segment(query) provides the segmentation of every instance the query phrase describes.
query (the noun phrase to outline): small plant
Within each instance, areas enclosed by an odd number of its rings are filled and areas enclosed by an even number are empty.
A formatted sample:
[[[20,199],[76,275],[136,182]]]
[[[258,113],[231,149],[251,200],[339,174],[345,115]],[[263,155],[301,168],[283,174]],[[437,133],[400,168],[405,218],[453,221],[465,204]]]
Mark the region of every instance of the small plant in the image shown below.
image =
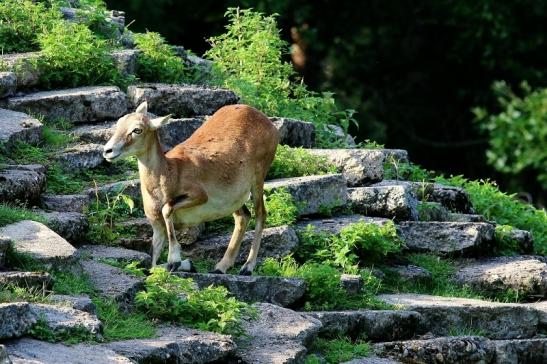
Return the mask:
[[[78,275],[68,272],[52,271],[51,273],[54,279],[52,280],[54,281],[52,290],[57,294],[74,295],[80,295],[82,294],[93,295],[95,292],[91,283],[88,277],[84,274],[78,274]]]
[[[310,351],[320,353],[322,357],[324,357],[327,362],[335,364],[352,360],[356,358],[360,358],[368,356],[372,353],[372,348],[370,344],[363,340],[359,340],[352,342],[347,336],[342,338],[330,339],[318,338],[314,341]],[[314,361],[310,362],[314,364]]]
[[[134,38],[137,48],[142,51],[137,60],[137,74],[140,80],[150,82],[181,83],[186,79],[186,72],[184,64],[181,58],[176,55],[173,49],[170,45],[166,44],[164,39],[160,34],[153,32],[147,32],[143,34],[135,34]]]
[[[396,180],[404,180],[418,182],[426,182],[431,180],[434,176],[434,172],[425,170],[425,169],[417,165],[410,162],[404,161],[400,161],[394,157],[392,155],[385,164],[384,167],[384,179],[387,180],[391,179]]]
[[[145,281],[145,291],[138,292],[136,298],[137,307],[153,317],[205,330],[232,334],[238,336],[245,334],[241,320],[255,317],[255,311],[247,304],[229,296],[228,290],[224,287],[208,287],[202,290],[198,290],[191,279],[185,279],[172,275],[163,268],[152,268],[149,275]]]
[[[25,287],[21,287],[10,284],[9,285],[0,286],[0,303],[19,302],[31,302],[46,303],[50,302],[49,295],[50,293],[44,288]]]
[[[143,268],[139,266],[142,264],[138,261],[126,262],[128,261],[120,261],[113,259],[105,259],[99,259],[100,262],[106,264],[122,269],[125,273],[139,277],[145,277],[146,275]]]
[[[298,214],[298,208],[295,204],[292,195],[284,189],[279,189],[272,192],[270,191],[265,191],[265,206],[267,213],[266,224],[268,227],[272,227],[284,225],[292,225],[297,220]]]
[[[519,243],[511,234],[512,229],[514,228],[509,225],[497,225],[495,231],[495,240],[497,244],[497,249],[499,254],[504,255],[514,255],[519,252],[520,248]]]
[[[78,326],[60,330],[53,331],[44,319],[45,318],[39,318],[29,331],[29,335],[39,340],[50,342],[63,342],[66,344],[75,344],[83,342],[94,342],[98,340],[95,335],[89,332],[89,330],[82,326]]]
[[[447,336],[481,336],[485,337],[487,336],[487,332],[483,329],[471,326],[462,326],[464,327],[456,326],[451,326],[448,330]]]
[[[43,223],[46,223],[46,219],[32,211],[24,208],[4,203],[0,203],[0,227],[20,221],[25,220],[31,220]]]
[[[121,311],[117,304],[113,301],[95,297],[93,301],[97,308],[97,315],[103,325],[103,336],[106,341],[113,341],[135,339],[153,338],[156,334],[156,326],[144,313],[136,312],[129,312]]]
[[[294,148],[283,145],[279,145],[276,151],[276,155],[268,173],[267,179],[284,178],[324,174],[337,172],[336,167],[329,162],[326,157],[312,155],[310,152],[302,148]]]

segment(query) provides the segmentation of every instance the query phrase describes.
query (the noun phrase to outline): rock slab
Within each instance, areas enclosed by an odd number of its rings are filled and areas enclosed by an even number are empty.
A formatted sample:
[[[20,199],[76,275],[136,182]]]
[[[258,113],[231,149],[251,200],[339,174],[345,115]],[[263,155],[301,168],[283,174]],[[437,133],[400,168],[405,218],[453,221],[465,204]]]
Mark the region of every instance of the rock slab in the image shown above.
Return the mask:
[[[401,185],[397,186],[358,187],[348,189],[348,201],[353,211],[369,216],[374,216],[390,218],[394,218],[397,220],[418,220],[417,200],[409,187]]]
[[[315,144],[315,127],[313,123],[299,120],[281,117],[269,117],[278,130],[280,138],[280,144],[295,147],[312,148]]]
[[[34,145],[38,143],[41,140],[42,136],[43,125],[36,119],[22,112],[12,111],[13,110],[0,109],[0,141],[8,151],[18,142],[23,142]]]
[[[11,165],[0,167],[0,202],[32,202],[37,201],[45,188],[46,182],[45,168],[40,165]]]
[[[30,308],[29,304],[25,302],[16,302],[12,303],[0,303],[0,339],[8,339],[23,336],[36,322],[36,318]]]

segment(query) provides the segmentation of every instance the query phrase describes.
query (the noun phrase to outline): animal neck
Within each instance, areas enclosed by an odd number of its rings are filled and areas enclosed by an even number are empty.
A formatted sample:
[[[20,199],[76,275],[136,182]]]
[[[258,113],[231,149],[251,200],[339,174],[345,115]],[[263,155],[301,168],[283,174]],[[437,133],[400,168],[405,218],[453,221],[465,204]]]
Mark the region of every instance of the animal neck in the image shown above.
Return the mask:
[[[162,150],[156,133],[155,132],[147,136],[148,140],[146,151],[137,156],[138,162],[139,174],[141,182],[146,185],[148,181],[158,181],[161,176],[167,173],[167,160]]]

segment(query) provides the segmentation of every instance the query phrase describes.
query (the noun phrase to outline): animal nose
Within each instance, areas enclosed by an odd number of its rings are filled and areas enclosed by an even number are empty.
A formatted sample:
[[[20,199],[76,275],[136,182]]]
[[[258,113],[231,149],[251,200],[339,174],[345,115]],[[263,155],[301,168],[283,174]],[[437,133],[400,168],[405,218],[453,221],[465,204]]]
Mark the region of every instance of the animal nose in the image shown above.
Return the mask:
[[[112,148],[108,148],[110,149],[106,149],[104,150],[104,154],[107,154],[112,153]]]

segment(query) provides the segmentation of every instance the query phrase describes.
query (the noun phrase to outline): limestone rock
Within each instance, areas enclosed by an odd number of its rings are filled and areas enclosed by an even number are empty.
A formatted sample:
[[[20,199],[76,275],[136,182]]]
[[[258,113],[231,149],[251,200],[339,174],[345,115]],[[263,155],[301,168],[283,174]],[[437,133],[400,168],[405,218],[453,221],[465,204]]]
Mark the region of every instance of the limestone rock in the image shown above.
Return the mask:
[[[418,203],[417,210],[418,208],[419,221],[458,221],[463,222],[463,221],[452,219],[452,215],[446,207],[441,204],[437,202],[432,202],[424,201]],[[465,222],[470,222],[469,220]]]
[[[319,334],[331,337],[344,336],[349,336],[354,338],[366,336],[367,340],[376,341],[387,341],[408,339],[414,337],[419,331],[419,327],[421,316],[418,312],[398,310],[398,311],[383,310],[379,311],[373,310],[360,310],[356,311],[329,311],[309,312],[310,315],[320,320],[322,324]]]
[[[237,299],[249,302],[266,302],[275,304],[284,307],[291,306],[303,296],[306,290],[306,285],[304,281],[300,279],[293,278],[258,276],[246,276],[226,274],[211,274],[189,273],[178,272],[177,275],[184,278],[191,278],[201,290],[211,285],[216,286],[225,286]]]
[[[122,74],[127,75],[132,75],[136,73],[137,59],[141,51],[137,49],[124,49],[120,50],[117,50],[111,53],[112,58],[113,57],[116,67],[120,70]]]
[[[0,228],[0,234],[11,240],[13,249],[19,253],[27,254],[39,263],[49,267],[53,266],[59,269],[67,269],[76,263],[76,249],[60,236],[46,226],[38,222],[25,220]]]
[[[49,227],[58,234],[71,243],[77,244],[78,243],[85,239],[85,235],[88,229],[89,224],[87,218],[83,213],[73,212],[60,212],[56,211],[48,212],[37,210],[37,213],[45,218]]]
[[[15,73],[11,72],[0,72],[0,98],[2,98],[13,95],[16,92],[17,80]]]
[[[483,331],[488,338],[497,339],[529,338],[537,333],[539,321],[538,312],[532,308],[520,304],[500,303],[472,299],[434,296],[415,294],[392,294],[390,295],[379,295],[378,298],[387,303],[395,305],[403,309],[419,312],[422,316],[422,327],[435,335],[446,335],[452,330],[465,330],[474,329]]]
[[[78,249],[78,255],[83,258],[90,258],[95,260],[110,259],[122,262],[138,261],[144,266],[148,267],[151,263],[151,259],[150,255],[142,252],[118,247],[98,245],[84,245]]]
[[[356,144],[354,138],[350,134],[346,133],[342,127],[338,125],[330,124],[324,128],[333,136],[334,141],[343,146],[349,148],[355,148]]]
[[[516,256],[518,257],[499,257],[476,261],[464,265],[456,274],[454,279],[459,284],[464,285],[468,285],[478,290],[493,294],[506,292],[509,289],[519,293],[519,297],[525,297],[544,298],[547,294],[547,265],[542,257]]]
[[[500,340],[492,341],[496,351],[495,362],[497,364],[528,363],[544,363],[547,357],[547,339],[543,338],[539,338],[535,339],[509,340]]]
[[[110,86],[94,86],[63,90],[44,91],[28,94],[24,96],[7,98],[6,107],[13,110],[30,112],[43,115],[46,120],[55,120],[60,118],[64,118],[75,123],[81,123],[114,119],[126,114],[127,110],[127,103],[125,94],[120,91],[118,87]]]
[[[46,181],[45,170],[43,166],[39,165],[11,165],[0,168],[0,202],[30,202],[37,201],[40,195],[45,188]]]
[[[339,174],[327,174],[329,175],[299,177],[278,179],[266,182],[264,188],[272,190],[285,189],[291,194],[296,205],[299,206],[299,215],[305,215],[316,214],[324,210],[345,205],[347,200],[347,190],[345,178]]]
[[[423,280],[427,280],[432,278],[432,274],[427,270],[421,267],[413,265],[397,265],[389,268],[398,275],[401,280],[410,282],[414,281]]]
[[[30,304],[32,313],[40,320],[54,333],[69,333],[75,330],[84,330],[96,337],[100,337],[101,327],[101,323],[95,315],[69,307],[46,304],[32,303],[34,304]]]
[[[157,333],[158,337],[149,339],[138,339],[121,341],[105,344],[103,347],[110,349],[119,354],[130,359],[133,363],[216,363],[227,362],[235,351],[236,345],[229,336],[178,327],[173,327],[165,326],[158,329]]]
[[[5,346],[0,344],[0,364],[12,364],[7,352]]]
[[[280,258],[290,253],[298,244],[298,238],[294,230],[289,226],[284,225],[279,227],[269,228],[263,230],[261,245],[258,257],[258,263],[262,262],[266,257]],[[230,235],[223,235],[196,241],[194,244],[182,246],[182,256],[193,259],[209,259],[217,261],[222,258],[230,240]],[[241,264],[246,261],[252,240],[254,236],[254,231],[250,231],[245,233],[242,243],[240,253],[236,260],[236,264]]]
[[[61,295],[55,294],[48,297],[50,301],[57,304],[64,305],[71,308],[75,310],[83,311],[91,314],[96,315],[96,306],[90,298],[86,295],[78,295],[74,296],[68,295]]]
[[[357,294],[361,292],[364,284],[363,279],[361,275],[353,274],[342,274],[340,278],[340,283],[342,287],[349,295]]]
[[[103,152],[103,146],[98,144],[83,144],[81,145],[72,146],[58,153],[55,158],[65,170],[71,171],[92,169],[97,167],[105,162],[102,154]]]
[[[187,139],[203,124],[204,119],[195,117],[193,118],[173,119],[158,129],[158,136],[161,144],[165,150],[168,150],[183,142]]]
[[[107,121],[105,122],[96,123],[90,124],[85,124],[77,127],[71,130],[70,133],[81,141],[88,143],[105,144],[113,136],[115,129],[116,121]]]
[[[111,197],[115,196],[120,193],[122,193],[129,196],[133,199],[137,199],[137,200],[141,198],[140,181],[139,179],[133,179],[131,180],[123,181],[106,184],[98,187],[99,189],[91,188],[86,191],[90,199],[94,200],[97,194],[100,198],[104,198],[107,194]]]
[[[489,340],[483,337],[473,336],[455,336],[453,337],[444,337],[426,340],[417,340],[390,342],[377,344],[374,347],[375,352],[379,353],[383,356],[389,356],[393,358],[399,359],[404,362],[421,363],[440,363],[463,364],[479,364],[490,363],[494,360],[495,354],[495,348]]]
[[[63,212],[74,212],[83,213],[85,207],[89,205],[90,201],[89,196],[84,194],[76,194],[72,195],[42,195],[41,200],[41,204],[44,209],[52,211]]]
[[[382,150],[368,149],[310,149],[309,151],[311,154],[325,157],[338,168],[347,180],[349,186],[359,186],[376,182],[381,181],[383,177],[385,155]]]
[[[330,234],[337,234],[345,227],[349,225],[362,222],[367,223],[371,223],[379,225],[385,224],[390,219],[367,217],[360,215],[347,215],[345,216],[339,216],[328,218],[306,220],[304,219],[298,222],[295,226],[296,231],[299,233],[306,231],[309,225],[317,232],[324,232]]]
[[[316,336],[321,326],[320,321],[310,316],[267,303],[255,304],[259,312],[258,320],[251,320],[244,323],[244,329],[249,337],[240,339],[235,355],[246,363],[269,363],[276,364],[287,363],[301,363],[306,352],[306,348]]]
[[[394,218],[397,220],[418,220],[417,201],[410,188],[400,185],[398,186],[359,187],[348,189],[348,200],[351,207],[354,211],[370,216],[374,216],[390,218]]]
[[[372,357],[368,357],[356,359],[342,363],[343,364],[401,364],[402,362],[389,358],[382,358],[375,356],[370,356]]]
[[[485,222],[486,220],[483,215],[474,214],[452,213],[450,213],[448,217],[447,221],[458,222]]]
[[[315,127],[313,123],[282,117],[269,117],[278,130],[280,136],[280,140],[279,144],[286,145],[293,147],[297,147],[312,148],[315,144]]]
[[[144,288],[143,279],[124,273],[121,269],[92,260],[84,260],[80,262],[84,271],[88,275],[91,282],[101,296],[107,298],[112,299],[123,306],[127,306],[131,305],[137,292]]]
[[[209,88],[193,85],[177,85],[161,84],[148,84],[129,86],[127,93],[130,103],[130,108],[135,108],[144,101],[148,101],[149,112],[150,111],[158,115],[164,115],[171,114],[177,117],[190,117],[200,115],[211,115],[220,108],[226,105],[234,104],[238,102],[238,98],[232,91],[223,89]]]
[[[44,290],[50,288],[53,282],[53,280],[49,273],[45,272],[33,272],[11,271],[0,271],[0,287],[5,286],[14,286],[31,289]]]
[[[418,252],[430,252],[438,254],[445,254],[458,255],[485,250],[493,239],[494,233],[494,225],[487,223],[469,223],[447,222],[401,222],[397,227],[399,235],[405,243],[408,250]]]
[[[36,322],[36,316],[31,312],[29,304],[25,302],[15,302],[13,303],[0,303],[0,339],[8,339],[23,336]]]
[[[0,55],[0,63],[4,63],[7,67],[8,70],[16,74],[17,88],[24,88],[37,85],[41,74],[39,69],[35,65],[35,60],[39,57],[39,52],[28,52],[26,53],[20,53]]]
[[[528,254],[533,253],[534,249],[534,242],[532,234],[528,231],[513,228],[508,231],[502,233],[500,237],[495,233],[495,240],[506,239],[514,242],[516,247],[521,254]]]

